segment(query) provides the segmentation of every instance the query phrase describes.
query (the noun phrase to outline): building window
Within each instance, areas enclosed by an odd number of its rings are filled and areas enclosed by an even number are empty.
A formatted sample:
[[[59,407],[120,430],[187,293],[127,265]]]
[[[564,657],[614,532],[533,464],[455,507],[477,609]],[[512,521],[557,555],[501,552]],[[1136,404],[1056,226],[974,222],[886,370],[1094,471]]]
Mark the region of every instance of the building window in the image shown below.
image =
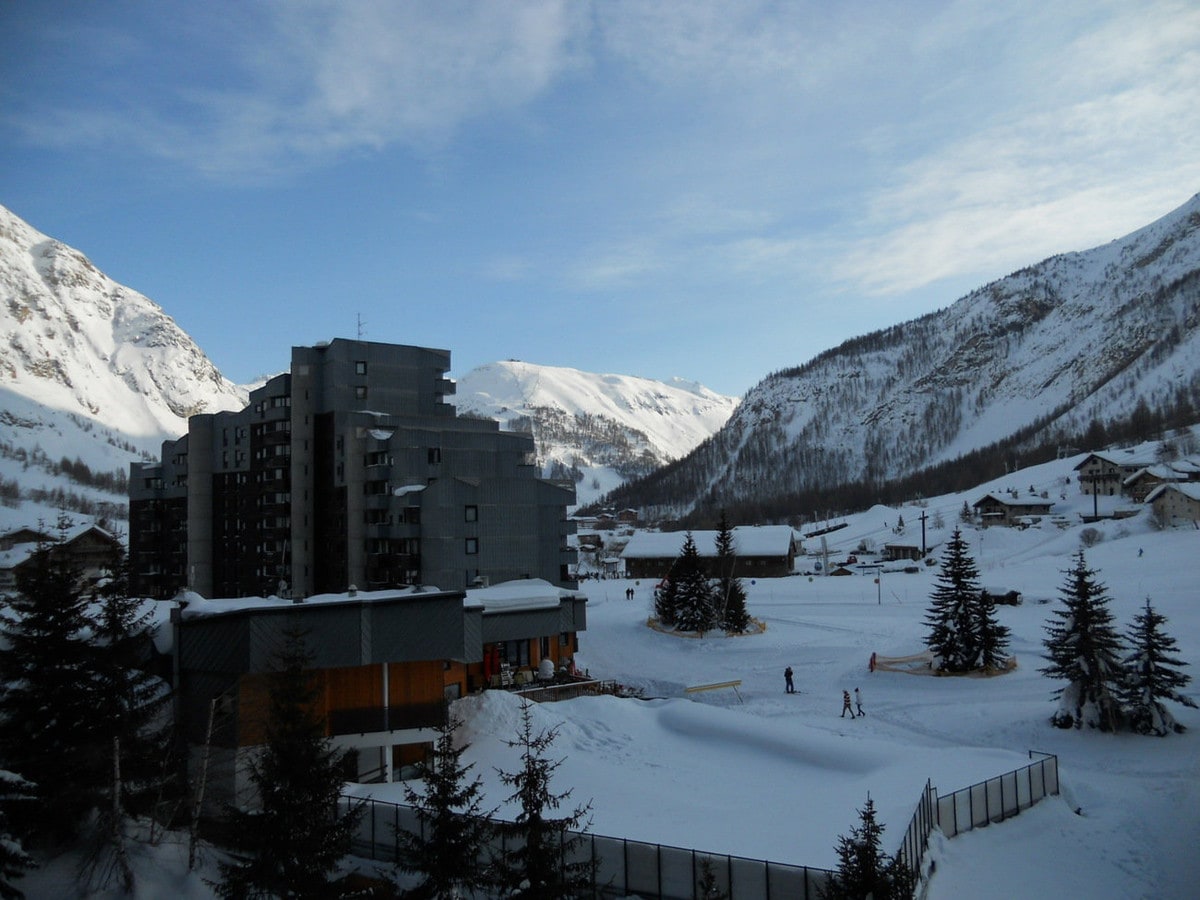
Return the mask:
[[[542,636],[540,639],[540,657],[543,659],[549,658],[551,653],[550,646],[550,636]]]
[[[437,464],[441,462],[441,447],[428,448],[428,460],[429,464]]]
[[[367,362],[364,360],[355,361],[355,375],[367,375]]]
[[[464,522],[478,522],[478,507],[475,505],[468,505],[464,507]]]
[[[367,398],[367,387],[364,385],[359,385],[355,387],[355,397],[359,400],[363,400]]]
[[[469,555],[473,555],[478,553],[478,538],[465,538],[465,553]]]

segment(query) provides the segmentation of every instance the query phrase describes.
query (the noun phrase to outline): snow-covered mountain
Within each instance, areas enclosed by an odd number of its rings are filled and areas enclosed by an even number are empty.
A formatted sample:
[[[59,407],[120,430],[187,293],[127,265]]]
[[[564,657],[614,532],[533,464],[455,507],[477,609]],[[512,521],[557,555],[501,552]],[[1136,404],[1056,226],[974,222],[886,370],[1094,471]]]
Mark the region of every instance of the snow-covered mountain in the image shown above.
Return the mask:
[[[512,360],[479,366],[459,379],[455,402],[460,414],[498,419],[509,430],[532,431],[543,472],[550,477],[568,477],[576,482],[578,502],[585,504],[628,478],[643,475],[686,454],[722,427],[738,404],[737,398],[720,395],[696,383],[676,378],[668,383],[633,376],[589,373],[571,368],[546,366]]]
[[[75,492],[98,503],[120,504],[124,501],[121,483],[130,461],[145,453],[157,454],[161,440],[183,434],[189,414],[244,406],[248,392],[225,378],[185,332],[153,301],[103,275],[82,253],[44,235],[0,205],[0,471],[9,501],[14,481],[24,500],[33,500],[35,519],[62,502],[58,491]],[[88,473],[73,465],[74,479],[63,470],[62,461],[82,462]]]
[[[1090,424],[1129,415],[1143,400],[1151,410],[1200,408],[1200,198],[1198,194],[1177,210],[1129,236],[1091,250],[1055,256],[970,293],[941,311],[848,341],[801,366],[770,375],[748,392],[726,426],[679,464],[639,486],[639,497],[616,497],[617,501],[685,512],[700,498],[719,504],[754,502],[854,482],[881,483],[1026,431],[1044,438],[1082,434]]]

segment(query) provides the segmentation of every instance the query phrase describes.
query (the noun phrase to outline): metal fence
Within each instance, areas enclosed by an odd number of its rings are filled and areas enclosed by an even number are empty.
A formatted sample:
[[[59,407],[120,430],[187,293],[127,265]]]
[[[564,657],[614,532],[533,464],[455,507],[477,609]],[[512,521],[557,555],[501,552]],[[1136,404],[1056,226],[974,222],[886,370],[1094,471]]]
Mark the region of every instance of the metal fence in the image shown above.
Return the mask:
[[[700,884],[707,863],[719,891],[732,900],[815,900],[832,873],[824,869],[773,862],[587,833],[567,832],[563,843],[581,838],[567,854],[567,861],[588,860],[594,866],[594,897],[613,898],[635,895],[663,900],[703,900]],[[896,854],[919,876],[930,834],[936,826],[948,837],[1012,817],[1059,790],[1057,756],[1030,750],[1028,755],[1040,757],[1029,765],[941,797],[928,780]],[[405,830],[424,836],[424,829],[414,807],[370,798],[360,801],[365,809],[353,841],[353,853],[364,858],[396,862],[399,855],[398,833]],[[513,845],[504,823],[495,820],[491,845],[479,848],[481,859],[505,854]]]
[[[1048,795],[1057,795],[1059,790],[1057,756],[1030,750],[1031,759],[1036,753],[1040,758],[1022,768],[937,798],[937,825],[947,837],[1007,819],[1032,806]]]
[[[825,870],[586,833],[567,832],[564,842],[580,837],[565,861],[585,860],[594,863],[594,897],[615,898],[633,895],[671,900],[703,900],[700,884],[707,863],[718,889],[732,900],[816,900],[831,873]],[[423,828],[414,808],[402,804],[366,799],[353,844],[353,854],[369,859],[395,862],[400,852],[396,834],[400,829],[423,835]],[[514,841],[498,821],[491,844],[480,849],[481,860],[510,850]]]
[[[1005,820],[1032,806],[1045,797],[1059,794],[1057,757],[1051,754],[1030,750],[1029,757],[1041,757],[1029,765],[941,797],[932,783],[927,781],[897,854],[919,878],[930,831],[936,826],[949,838],[969,830]]]

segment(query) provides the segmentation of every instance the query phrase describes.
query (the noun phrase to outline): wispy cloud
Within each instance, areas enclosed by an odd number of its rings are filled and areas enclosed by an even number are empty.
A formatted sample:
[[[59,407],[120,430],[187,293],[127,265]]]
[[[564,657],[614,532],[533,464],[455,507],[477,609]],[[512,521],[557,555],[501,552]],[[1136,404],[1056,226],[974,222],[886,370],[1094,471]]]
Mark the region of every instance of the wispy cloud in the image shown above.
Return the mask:
[[[210,173],[229,175],[289,170],[327,163],[344,154],[396,145],[430,149],[448,140],[467,121],[531,102],[582,61],[579,48],[586,21],[585,9],[565,0],[512,0],[503,4],[445,3],[272,3],[261,9],[252,35],[243,35],[218,48],[230,65],[206,82],[157,92],[136,84],[106,104],[85,109],[64,105],[9,118],[29,139],[53,146],[86,146],[123,141],[129,148],[166,157]],[[174,60],[159,57],[164,70],[174,71]]]
[[[979,128],[966,121],[955,138],[895,168],[895,182],[871,196],[860,235],[835,254],[834,276],[875,294],[903,292],[954,275],[986,271],[998,274],[1062,250],[1081,249],[1119,236],[1182,203],[1200,184],[1200,71],[1200,9],[1174,7],[1165,28],[1163,15],[1147,16],[1134,9],[1088,32],[1031,71],[1026,102],[982,114]]]

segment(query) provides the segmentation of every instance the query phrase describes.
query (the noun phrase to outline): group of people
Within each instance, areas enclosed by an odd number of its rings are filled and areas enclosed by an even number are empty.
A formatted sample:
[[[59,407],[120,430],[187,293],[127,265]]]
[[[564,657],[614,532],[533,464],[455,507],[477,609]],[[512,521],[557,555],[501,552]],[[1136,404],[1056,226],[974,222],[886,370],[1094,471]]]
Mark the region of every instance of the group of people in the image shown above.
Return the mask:
[[[635,595],[635,591],[633,587],[628,587],[625,592],[625,596],[626,600],[633,600]]]
[[[852,706],[851,696],[849,691],[843,690],[843,705],[841,717],[845,717],[845,713],[849,712],[852,719],[859,716],[865,716],[865,712],[862,707],[860,688],[856,687],[853,693],[853,704],[857,709],[857,716],[855,710]]]
[[[865,715],[862,705],[862,697],[860,689],[856,687],[853,692],[853,701],[849,691],[843,689],[843,699],[842,718],[849,711],[851,718]],[[790,694],[795,692],[793,669],[789,665],[784,671],[785,683],[785,692]]]

